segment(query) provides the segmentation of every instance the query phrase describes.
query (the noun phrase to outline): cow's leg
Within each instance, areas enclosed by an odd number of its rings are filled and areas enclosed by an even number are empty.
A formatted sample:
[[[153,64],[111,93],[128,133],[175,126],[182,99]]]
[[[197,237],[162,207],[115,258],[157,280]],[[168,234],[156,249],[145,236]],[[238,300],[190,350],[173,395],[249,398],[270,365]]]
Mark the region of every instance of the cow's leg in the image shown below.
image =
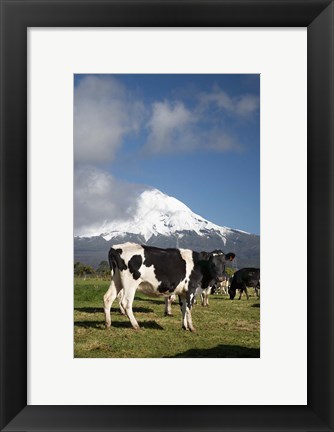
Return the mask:
[[[193,301],[195,294],[194,292],[190,292],[188,291],[186,295],[186,316],[188,327],[190,331],[195,332],[195,329],[192,322],[192,317],[191,310]]]
[[[249,295],[248,294],[247,287],[244,288],[244,289],[246,296],[247,300],[249,300]]]
[[[172,300],[172,296],[168,296],[170,297],[165,297],[165,316],[172,316],[171,308]]]
[[[124,292],[122,289],[118,294],[118,299],[119,303],[120,311],[121,314],[126,316],[126,312],[122,305],[122,300]]]
[[[239,293],[239,301],[241,299],[242,293],[243,290],[241,288],[239,291],[240,295]]]
[[[210,286],[207,290],[206,295],[206,306],[209,306],[209,297],[211,293],[211,288]]]
[[[182,327],[184,330],[188,330],[188,323],[186,314],[187,308],[187,304],[185,296],[180,296],[179,294],[179,303],[182,314]]]
[[[209,304],[208,297],[209,299],[209,288],[206,288],[203,293],[204,299],[204,305],[206,308]]]
[[[201,302],[202,306],[206,307],[207,305],[208,307],[208,288],[203,289],[205,290],[201,289],[200,293],[201,291]]]
[[[225,295],[228,295],[229,293],[228,294],[229,286],[227,283],[225,286]]]
[[[121,303],[130,321],[132,326],[135,330],[139,330],[140,328],[138,323],[135,318],[133,313],[132,306],[136,290],[137,287],[130,287],[125,290],[123,289],[124,291]]]
[[[110,310],[113,302],[115,299],[117,295],[117,289],[114,280],[111,280],[110,286],[109,287],[103,298],[104,303],[105,323],[106,328],[110,328],[111,324]]]

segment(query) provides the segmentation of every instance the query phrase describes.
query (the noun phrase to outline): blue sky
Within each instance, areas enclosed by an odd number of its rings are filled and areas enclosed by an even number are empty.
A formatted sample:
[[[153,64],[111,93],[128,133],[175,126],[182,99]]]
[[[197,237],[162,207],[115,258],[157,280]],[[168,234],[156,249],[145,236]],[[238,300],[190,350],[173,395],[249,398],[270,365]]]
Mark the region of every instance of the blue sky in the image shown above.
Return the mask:
[[[95,218],[103,218],[103,212],[118,217],[125,208],[136,185],[152,186],[182,201],[195,212],[214,223],[260,234],[260,75],[169,75],[74,75],[74,137],[76,213],[80,213],[76,225],[86,225]],[[99,201],[95,202],[89,179],[98,184]],[[94,202],[87,211],[87,196]],[[111,192],[114,202],[106,205],[104,200],[110,200]],[[112,194],[117,187],[118,193]]]

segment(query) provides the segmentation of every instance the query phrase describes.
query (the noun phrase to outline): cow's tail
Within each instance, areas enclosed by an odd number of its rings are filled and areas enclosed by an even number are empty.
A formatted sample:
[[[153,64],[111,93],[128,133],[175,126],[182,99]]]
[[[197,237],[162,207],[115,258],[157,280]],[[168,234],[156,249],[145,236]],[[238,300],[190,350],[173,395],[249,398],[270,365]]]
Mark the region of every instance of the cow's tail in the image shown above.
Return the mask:
[[[113,248],[110,248],[108,255],[108,259],[110,268],[111,277],[113,277],[115,273],[115,271],[117,267],[117,256],[119,256],[118,252]]]
[[[108,255],[108,259],[111,273],[111,277],[113,277],[115,273],[116,269],[122,270],[126,269],[126,266],[123,259],[121,257],[119,251],[114,249],[115,248],[110,248]]]

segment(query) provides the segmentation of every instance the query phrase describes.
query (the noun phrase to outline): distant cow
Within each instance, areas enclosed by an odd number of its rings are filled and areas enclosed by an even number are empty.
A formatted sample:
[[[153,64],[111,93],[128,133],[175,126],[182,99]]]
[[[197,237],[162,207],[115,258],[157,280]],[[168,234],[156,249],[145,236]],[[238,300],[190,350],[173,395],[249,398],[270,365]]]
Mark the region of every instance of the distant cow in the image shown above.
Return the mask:
[[[230,279],[228,275],[226,273],[220,280],[213,285],[211,292],[211,294],[223,294],[227,295],[228,293],[229,288],[230,284]]]
[[[111,327],[110,308],[117,295],[122,291],[121,300],[121,307],[125,312],[134,328],[139,330],[139,326],[134,316],[132,309],[133,300],[137,289],[149,295],[160,296],[170,296],[174,294],[178,295],[182,314],[182,328],[194,331],[191,314],[191,309],[198,285],[203,289],[207,288],[210,283],[223,275],[226,255],[220,256],[214,254],[206,261],[200,259],[199,253],[184,249],[164,249],[131,243],[126,243],[112,247],[109,252],[109,261],[111,272],[111,282],[109,288],[104,296],[104,307],[106,327]]]
[[[240,300],[243,292],[245,292],[248,301],[249,298],[247,290],[247,287],[254,287],[257,293],[260,288],[260,269],[256,268],[244,268],[239,270],[234,273],[233,277],[229,291],[230,299],[233,300],[236,294],[237,288],[240,292],[239,299]]]

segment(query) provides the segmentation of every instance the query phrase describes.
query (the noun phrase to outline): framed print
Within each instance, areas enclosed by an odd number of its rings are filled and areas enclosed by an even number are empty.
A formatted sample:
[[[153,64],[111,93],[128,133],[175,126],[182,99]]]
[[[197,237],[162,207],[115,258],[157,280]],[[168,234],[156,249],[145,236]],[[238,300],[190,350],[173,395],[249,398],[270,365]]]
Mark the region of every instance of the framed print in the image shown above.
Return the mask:
[[[1,309],[1,429],[6,431],[37,430],[298,430],[333,431],[333,298],[332,294],[333,216],[333,1],[254,2],[163,2],[23,1],[1,0],[1,11]],[[281,215],[295,226],[295,238],[301,239],[294,249],[273,251],[271,256],[277,256],[263,280],[272,281],[272,286],[284,285],[284,295],[263,294],[264,306],[276,302],[284,308],[280,314],[272,308],[263,308],[261,357],[247,360],[254,363],[218,363],[216,358],[210,363],[195,363],[198,359],[144,359],[136,364],[130,359],[93,359],[73,358],[73,345],[67,343],[66,354],[58,349],[60,339],[72,340],[72,335],[65,332],[67,295],[73,287],[65,283],[64,274],[73,277],[73,258],[57,261],[55,253],[60,236],[73,245],[72,210],[73,141],[70,135],[68,153],[64,158],[58,132],[64,128],[59,118],[66,117],[70,132],[73,127],[73,104],[59,105],[56,95],[63,77],[74,76],[68,65],[77,52],[90,53],[90,67],[80,65],[74,73],[82,74],[80,91],[99,87],[101,81],[85,79],[103,71],[116,75],[101,83],[104,94],[112,86],[130,89],[124,74],[206,73],[205,64],[229,49],[223,33],[238,28],[230,41],[242,45],[253,44],[250,53],[261,45],[261,34],[254,28],[266,28],[272,33],[264,54],[276,68],[275,51],[281,42],[292,49],[286,56],[279,93],[291,95],[279,113],[290,146],[287,150],[283,141],[268,147],[281,177],[290,176],[290,194]],[[184,126],[190,118],[187,102],[171,105],[161,92],[164,104],[155,107],[164,113],[163,135],[153,126],[153,119],[148,117],[143,123],[155,132],[154,143],[147,138],[147,144],[157,145],[164,136],[173,137],[166,128],[170,123],[175,134],[181,118]],[[191,118],[192,129],[183,128],[180,134],[187,149],[205,135],[206,118],[200,123]],[[102,43],[113,33],[112,49],[120,64],[112,70],[98,69],[99,62],[109,48]],[[36,105],[41,109],[38,122],[53,125],[42,146],[32,147],[30,141],[40,129],[35,121]],[[235,105],[241,96],[236,93],[228,99],[224,93],[219,101],[233,113],[253,109],[254,103]],[[261,99],[262,140],[272,120],[265,109],[268,83],[264,72]],[[306,124],[306,95],[298,90],[306,86],[307,71],[307,153],[300,153],[306,134],[293,135],[293,126]],[[52,50],[62,39],[72,49],[63,67]],[[213,103],[212,95],[202,91],[202,105],[192,104],[202,116]],[[177,65],[166,65],[177,44],[185,49]],[[49,94],[36,93],[35,81],[49,80]],[[278,332],[267,331],[266,316],[270,310]],[[125,112],[144,107],[128,97]],[[93,312],[78,304],[78,322]],[[34,63],[37,44],[43,54],[45,65]],[[267,193],[281,199],[279,181]],[[245,69],[254,74],[251,56],[244,56]],[[193,370],[209,368],[201,383]],[[145,67],[145,49],[157,64]],[[74,365],[69,375],[66,371],[64,356]],[[202,54],[197,67],[190,65],[197,52]],[[63,208],[51,217],[53,201]],[[289,310],[297,296],[301,310]],[[272,250],[280,244],[272,230]],[[169,87],[167,80],[156,82],[156,88]],[[215,111],[209,111],[213,122],[219,106],[215,98]],[[150,313],[151,306],[141,305],[140,313]],[[148,85],[145,97],[155,100]],[[42,105],[44,95],[55,104]],[[288,114],[298,98],[301,106]],[[98,357],[96,346],[90,341],[90,350]],[[40,220],[32,216],[32,207],[38,210]],[[276,341],[277,357],[274,343],[267,345],[271,335]],[[85,29],[95,30],[85,40]],[[61,182],[70,193],[60,192]],[[265,391],[271,387],[278,399]],[[297,387],[302,396],[292,397]],[[77,375],[80,379],[72,382],[70,375]],[[307,65],[305,36],[304,29],[307,33]],[[284,336],[289,343],[281,347]],[[180,66],[186,59],[190,66]],[[33,225],[32,219],[44,222]],[[305,383],[307,365],[307,398]],[[185,82],[178,84],[186,91]],[[295,348],[301,347],[297,358]]]
[[[70,30],[28,29],[29,65],[29,114],[28,157],[30,161],[29,178],[29,231],[34,239],[29,245],[30,269],[28,283],[28,331],[30,336],[28,350],[29,405],[86,404],[111,405],[138,404],[137,393],[130,394],[121,382],[123,375],[141,390],[141,403],[150,405],[158,403],[150,391],[159,372],[159,363],[172,370],[177,362],[172,355],[181,355],[188,374],[197,377],[199,370],[207,370],[200,390],[207,395],[200,405],[306,404],[306,299],[304,288],[306,279],[306,30],[222,29],[198,30],[138,29]],[[228,204],[221,217],[224,221],[228,212],[250,200],[259,206],[254,189],[259,190],[258,89],[261,83],[261,154],[262,202],[261,222],[262,284],[270,286],[260,298],[230,302],[229,295],[211,296],[209,308],[194,304],[192,311],[194,332],[180,332],[181,322],[178,305],[170,305],[175,317],[164,317],[161,297],[142,297],[138,287],[133,304],[133,314],[142,329],[132,333],[129,320],[117,311],[117,299],[111,307],[110,326],[106,325],[101,306],[111,282],[89,275],[80,275],[81,264],[99,266],[111,249],[127,249],[125,233],[129,231],[133,243],[190,250],[205,251],[202,237],[195,235],[198,224],[210,225],[209,209]],[[226,229],[226,245],[214,235],[219,228],[210,226],[206,251],[235,253],[239,269],[260,264],[243,263],[242,244],[247,234]],[[276,272],[275,263],[281,261],[288,237],[290,250],[300,250],[293,260],[298,273],[287,267],[284,274],[295,288],[289,295],[289,302],[274,293],[281,291],[279,278],[269,278]],[[169,385],[159,397],[159,404],[185,405],[182,393],[177,393]],[[86,217],[87,209],[98,232],[100,225],[96,213],[103,215],[103,236],[89,236]],[[198,405],[196,378],[188,382],[187,405]],[[109,374],[109,364],[116,362],[118,373],[112,377],[114,391],[100,385]],[[74,262],[79,274],[72,279],[72,204],[74,200]],[[41,255],[51,223],[54,219],[58,222],[52,225],[52,249]],[[62,268],[55,279],[49,280],[49,262],[57,262]],[[62,312],[62,320],[50,320],[45,303]],[[292,214],[281,211],[296,195],[299,201]],[[216,367],[207,367],[207,361],[232,370],[231,374],[217,374]],[[194,205],[190,201],[192,194],[204,206],[194,214]],[[252,220],[251,207],[248,203],[244,224]],[[251,237],[255,240],[250,257],[255,258],[259,237]],[[113,54],[101,58],[91,46]],[[126,225],[125,229],[109,229],[109,222]],[[253,373],[237,374],[247,362]],[[95,74],[75,74],[73,92],[73,71],[87,71],[91,68]],[[127,130],[126,134],[114,140],[114,130]],[[280,363],[280,373],[272,376],[273,363]],[[119,192],[106,196],[115,181]],[[179,229],[184,221],[195,227],[191,230]],[[72,105],[74,109],[73,133],[75,145],[72,153]],[[50,376],[49,369],[57,369],[61,363],[61,373]],[[82,128],[91,132],[77,142]],[[70,55],[64,66],[62,58],[68,47]],[[114,210],[122,216],[108,221]],[[82,147],[92,135],[94,144]],[[81,381],[83,376],[94,376],[95,380]],[[47,334],[39,322],[48,322]],[[90,120],[99,119],[98,131]],[[237,390],[241,385],[244,389],[242,400]],[[80,60],[79,45],[86,47]],[[285,319],[281,323],[279,309],[284,311]],[[251,74],[244,74],[245,61]],[[288,363],[284,353],[287,348],[290,354]],[[73,190],[67,186],[75,177]],[[44,204],[43,212],[38,210],[41,200]],[[244,193],[238,184],[247,184]],[[70,288],[74,284],[74,304]],[[92,111],[94,116],[80,120]],[[97,136],[108,138],[95,142]],[[82,220],[84,232],[78,231]],[[259,315],[262,330],[259,338]],[[250,231],[245,225],[237,228]],[[74,320],[74,341],[71,334]],[[43,289],[48,279],[48,290]],[[120,203],[114,206],[118,195]],[[137,125],[132,135],[132,125]]]

